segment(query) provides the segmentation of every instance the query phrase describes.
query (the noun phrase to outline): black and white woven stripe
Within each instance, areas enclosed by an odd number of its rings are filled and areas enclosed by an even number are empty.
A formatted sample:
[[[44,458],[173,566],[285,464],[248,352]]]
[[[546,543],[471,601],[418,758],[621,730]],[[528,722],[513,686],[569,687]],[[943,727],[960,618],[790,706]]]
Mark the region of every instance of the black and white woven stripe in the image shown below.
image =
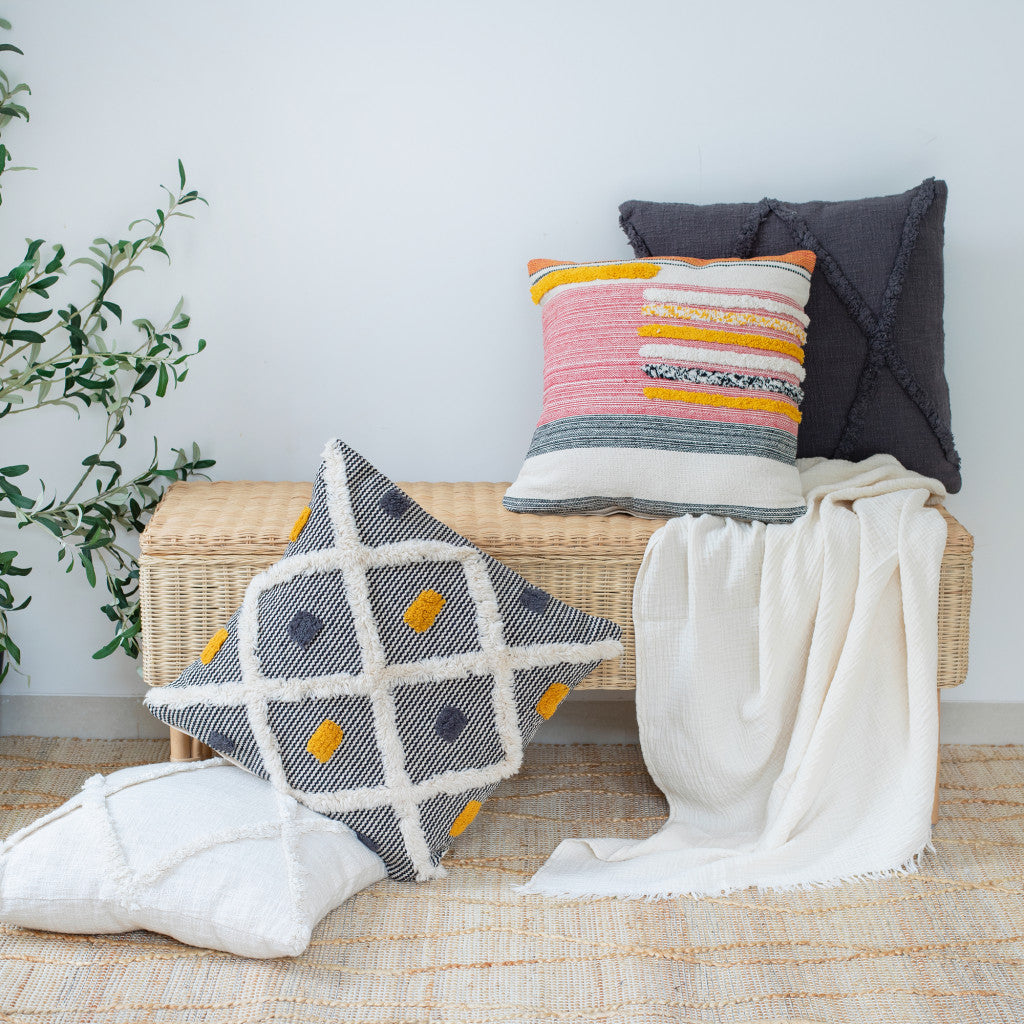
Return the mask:
[[[300,575],[259,594],[259,641],[257,652],[261,673],[268,678],[298,679],[343,673],[358,674],[362,666],[361,650],[354,629],[352,613],[347,601],[344,575],[339,569],[321,573]],[[298,615],[319,625],[315,638],[306,646],[294,637],[290,628]]]
[[[241,609],[227,625],[228,637],[209,664],[192,663],[171,686],[154,690],[146,700],[158,718],[198,738],[316,810],[346,823],[380,854],[393,878],[426,879],[442,873],[439,863],[461,825],[501,780],[518,770],[523,748],[544,720],[536,706],[555,683],[571,690],[603,659],[620,653],[618,625],[566,606],[482,552],[427,513],[346,445],[330,443],[312,493],[309,519],[281,561],[253,580]],[[431,590],[431,614],[419,619],[406,613]]]

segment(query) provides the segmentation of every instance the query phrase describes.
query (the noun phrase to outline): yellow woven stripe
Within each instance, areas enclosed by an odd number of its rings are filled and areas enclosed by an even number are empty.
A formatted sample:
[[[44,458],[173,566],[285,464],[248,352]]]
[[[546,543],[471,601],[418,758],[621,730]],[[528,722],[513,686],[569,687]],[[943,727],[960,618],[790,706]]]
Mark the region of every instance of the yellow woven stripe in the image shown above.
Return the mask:
[[[806,340],[806,332],[797,324],[781,318],[759,313],[715,308],[707,308],[665,303],[643,305],[640,315],[647,316],[692,320],[700,320],[710,323],[723,323],[741,325],[758,326],[790,334],[802,342]]]
[[[482,806],[481,802],[474,800],[470,800],[463,809],[450,827],[450,836],[455,837],[459,836],[472,822],[478,813]]]
[[[546,720],[550,719],[557,709],[561,702],[570,692],[569,687],[560,683],[554,683],[549,686],[536,705],[536,710],[539,715]]]
[[[214,634],[205,647],[200,655],[200,659],[203,664],[209,664],[213,659],[221,647],[228,637],[228,632],[224,629],[220,629]]]
[[[745,347],[777,352],[790,356],[802,364],[804,360],[804,352],[799,345],[782,340],[756,335],[700,328],[681,327],[676,325],[646,324],[638,327],[638,336],[643,337],[658,337],[737,345]]]
[[[431,627],[447,601],[441,594],[431,589],[427,589],[422,591],[406,610],[403,617],[406,624],[417,633],[423,633]]]
[[[335,722],[329,719],[325,719],[310,736],[306,746],[306,751],[322,764],[326,764],[331,758],[343,741],[344,733],[342,728]]]
[[[289,537],[289,541],[293,543],[297,540],[308,520],[311,514],[311,507],[305,506],[300,513],[292,528]]]
[[[658,399],[684,401],[704,405],[771,412],[787,416],[799,424],[802,417],[800,411],[788,402],[765,399],[732,396],[660,387],[644,387],[643,392],[648,399]]]
[[[653,263],[631,262],[596,266],[581,265],[547,273],[531,287],[531,297],[536,305],[552,289],[561,285],[602,280],[629,279],[647,279],[655,277],[661,269]]]

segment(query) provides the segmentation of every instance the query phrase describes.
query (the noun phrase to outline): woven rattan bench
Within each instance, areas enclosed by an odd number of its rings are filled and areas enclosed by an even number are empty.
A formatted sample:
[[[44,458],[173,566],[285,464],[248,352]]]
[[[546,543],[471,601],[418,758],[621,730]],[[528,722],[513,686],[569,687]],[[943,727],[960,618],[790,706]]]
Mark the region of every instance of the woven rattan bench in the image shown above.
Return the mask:
[[[144,680],[152,686],[173,682],[235,610],[251,577],[283,555],[293,523],[310,496],[310,483],[236,482],[185,482],[172,485],[142,535],[140,567]],[[534,516],[508,512],[500,505],[505,483],[401,483],[401,487],[426,509],[495,557],[554,595],[590,613],[606,617],[623,625],[624,655],[618,662],[606,662],[581,684],[581,688],[631,690],[635,684],[634,637],[631,611],[633,585],[650,535],[665,522],[625,516]],[[956,519],[943,510],[949,528],[940,578],[938,688],[954,687],[965,681],[967,665],[973,538]],[[171,756],[174,760],[211,756],[207,747],[172,729]]]

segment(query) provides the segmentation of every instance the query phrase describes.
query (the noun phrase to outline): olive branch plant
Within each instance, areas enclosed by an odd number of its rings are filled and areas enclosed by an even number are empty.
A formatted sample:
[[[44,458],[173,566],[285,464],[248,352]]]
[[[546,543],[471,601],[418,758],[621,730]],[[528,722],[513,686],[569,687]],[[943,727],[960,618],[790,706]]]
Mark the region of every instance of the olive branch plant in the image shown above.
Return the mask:
[[[186,379],[190,359],[206,346],[202,338],[188,351],[179,335],[190,323],[181,299],[161,327],[145,316],[131,320],[131,333],[113,293],[126,274],[140,270],[153,253],[170,260],[164,234],[172,220],[192,217],[184,208],[206,199],[187,187],[185,169],[178,160],[178,189],[163,188],[167,198],[152,218],[135,219],[128,228],[129,239],[95,238],[88,255],[69,260],[63,245],[28,238],[24,257],[0,279],[0,462],[6,462],[18,439],[19,415],[59,406],[80,418],[83,410],[98,408],[103,416],[93,452],[81,460],[81,476],[67,489],[40,481],[37,488],[26,488],[31,466],[21,463],[0,466],[0,520],[10,520],[20,529],[43,530],[52,537],[58,559],[69,573],[78,565],[93,589],[103,579],[110,600],[100,609],[114,627],[114,637],[92,656],[101,659],[120,649],[133,658],[139,654],[138,564],[124,537],[141,529],[170,481],[185,479],[213,465],[195,445],[173,450],[174,459],[161,460],[155,437],[152,458],[141,472],[128,473],[116,459],[126,443],[125,420],[137,406],[146,407]],[[11,582],[32,572],[16,550],[0,550],[0,682],[23,655],[11,634],[10,616],[30,603]],[[9,166],[8,126],[30,118],[21,98],[32,91],[23,83],[16,83],[0,68],[0,174],[27,168]],[[0,54],[24,54],[18,47],[3,41]],[[58,291],[75,295],[75,299],[50,297]],[[0,28],[10,31],[10,23],[0,18]]]

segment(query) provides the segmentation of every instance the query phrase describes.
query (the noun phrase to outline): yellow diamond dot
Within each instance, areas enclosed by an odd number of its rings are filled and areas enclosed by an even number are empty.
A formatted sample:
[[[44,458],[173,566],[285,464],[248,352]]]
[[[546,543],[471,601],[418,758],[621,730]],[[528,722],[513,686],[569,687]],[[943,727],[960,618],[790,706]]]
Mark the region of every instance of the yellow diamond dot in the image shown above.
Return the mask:
[[[200,659],[203,664],[209,664],[213,659],[223,644],[227,640],[229,633],[224,629],[220,629],[213,635],[200,655]]]
[[[459,836],[473,821],[482,806],[481,802],[474,800],[470,800],[452,824],[450,830],[450,836],[455,837]]]
[[[308,520],[311,514],[311,507],[305,506],[300,513],[293,526],[289,536],[289,541],[293,543],[297,540]]]
[[[326,764],[334,754],[342,742],[344,734],[343,729],[336,723],[329,719],[325,719],[310,736],[305,749],[322,764]]]
[[[405,623],[417,633],[422,633],[431,628],[446,602],[445,598],[439,593],[431,589],[424,589],[406,610],[403,617]]]
[[[562,701],[571,690],[566,684],[554,683],[547,689],[538,702],[536,706],[537,713],[546,720],[552,716]]]

